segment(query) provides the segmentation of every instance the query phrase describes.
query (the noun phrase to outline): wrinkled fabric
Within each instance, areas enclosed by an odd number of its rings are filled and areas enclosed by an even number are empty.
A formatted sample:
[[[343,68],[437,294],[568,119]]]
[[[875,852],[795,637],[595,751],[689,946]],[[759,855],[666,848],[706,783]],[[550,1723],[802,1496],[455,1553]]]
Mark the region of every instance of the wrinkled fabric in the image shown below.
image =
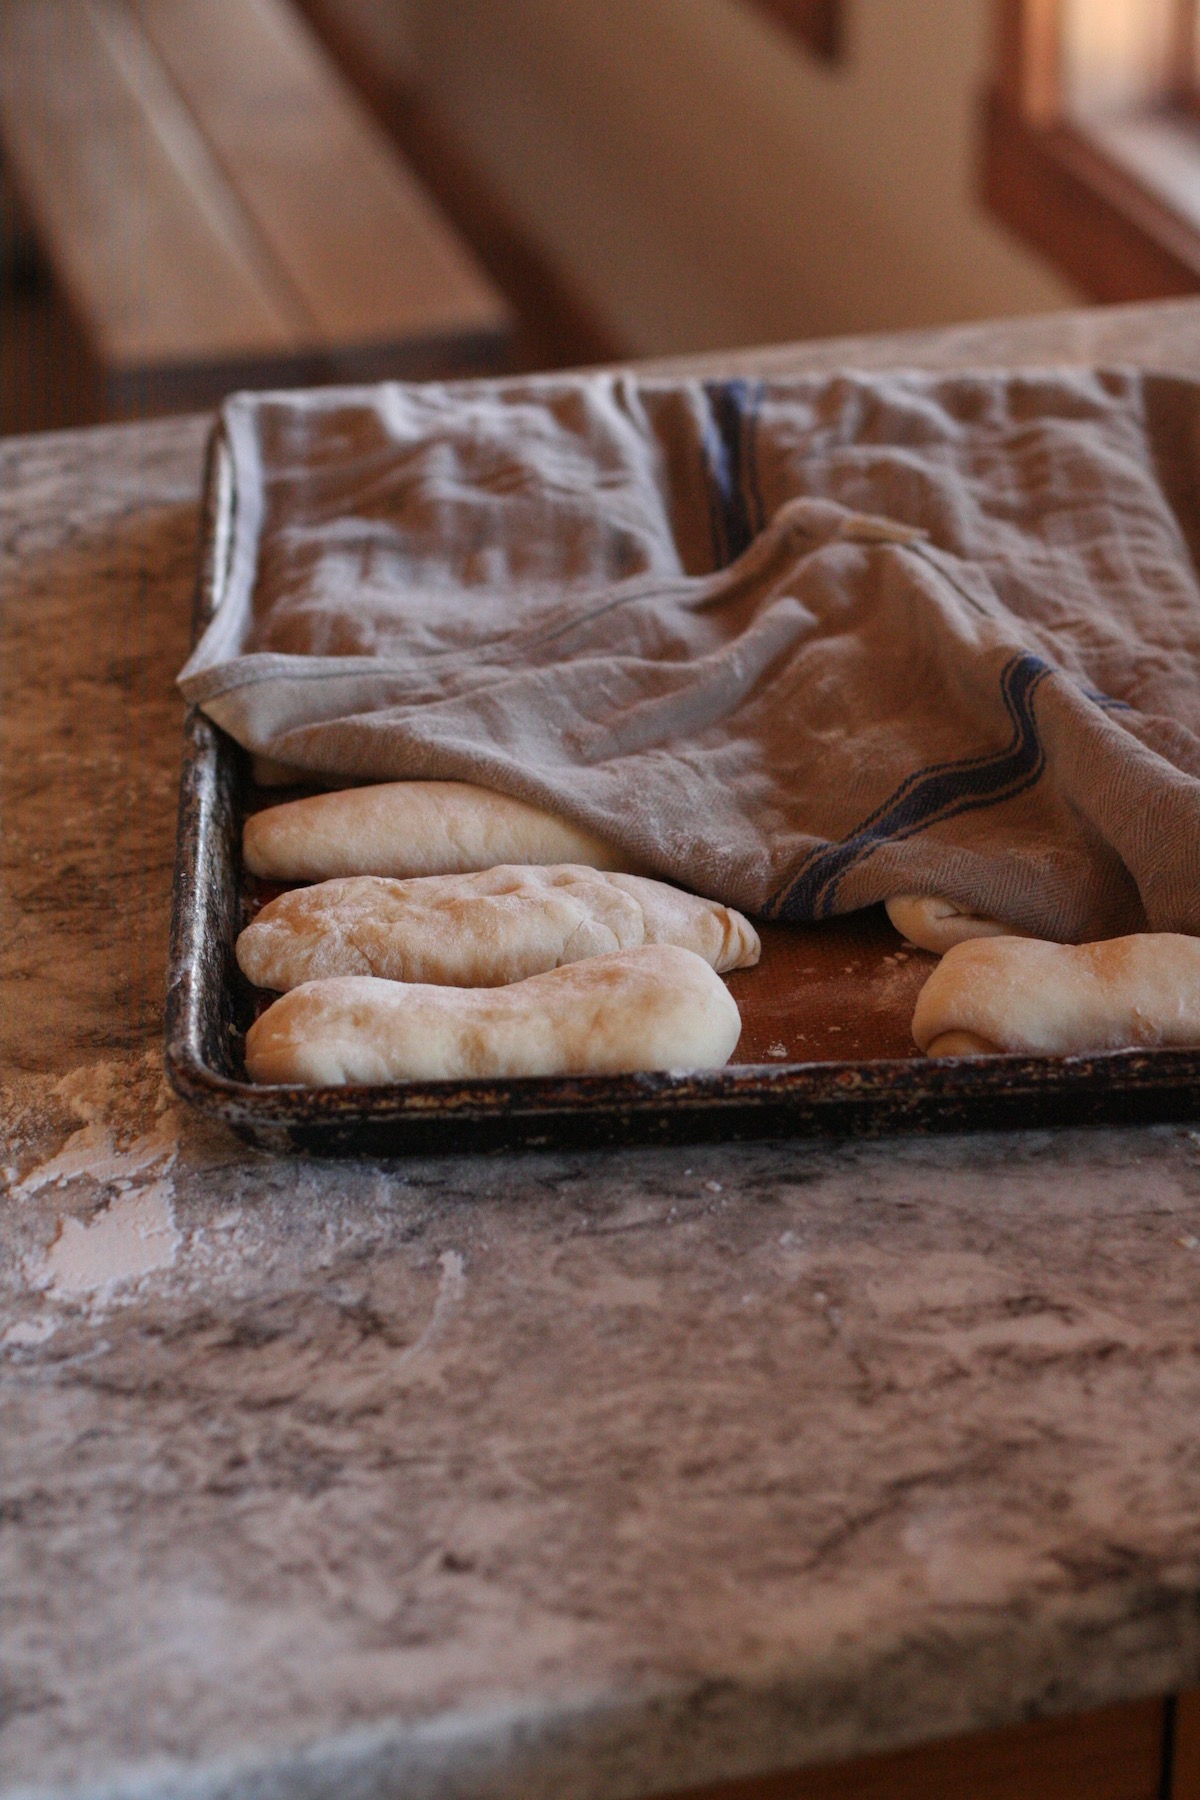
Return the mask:
[[[1035,934],[1072,941],[1146,929],[1200,931],[1200,604],[1196,568],[1200,383],[1125,370],[939,376],[909,373],[683,382],[608,375],[234,397],[221,416],[233,470],[234,510],[224,600],[180,678],[184,693],[249,750],[331,781],[447,777],[481,783],[554,810],[616,843],[657,875],[760,916],[806,922],[906,893],[937,895]]]

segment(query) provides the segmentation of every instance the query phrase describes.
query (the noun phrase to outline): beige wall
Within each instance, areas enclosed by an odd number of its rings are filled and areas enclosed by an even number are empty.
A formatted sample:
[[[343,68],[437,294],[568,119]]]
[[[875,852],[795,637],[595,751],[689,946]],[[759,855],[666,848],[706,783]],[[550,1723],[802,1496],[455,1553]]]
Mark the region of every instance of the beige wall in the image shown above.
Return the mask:
[[[512,209],[618,341],[640,355],[1051,309],[1078,300],[1069,288],[981,212],[973,200],[975,99],[987,55],[990,0],[849,0],[849,55],[835,71],[819,65],[742,0],[408,0],[417,69],[439,106],[500,187]]]
[[[315,10],[318,15],[336,22],[360,51],[370,57],[377,73],[382,80],[399,85],[407,84],[414,78],[413,55],[413,6],[420,0],[322,0]]]

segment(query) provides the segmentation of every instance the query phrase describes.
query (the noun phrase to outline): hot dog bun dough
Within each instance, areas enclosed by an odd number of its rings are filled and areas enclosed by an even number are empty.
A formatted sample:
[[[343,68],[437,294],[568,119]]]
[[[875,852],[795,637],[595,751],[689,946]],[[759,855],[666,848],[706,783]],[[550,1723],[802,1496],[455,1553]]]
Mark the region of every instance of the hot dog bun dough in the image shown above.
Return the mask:
[[[950,948],[919,994],[912,1026],[915,1043],[930,1054],[982,1054],[990,1051],[1061,1055],[1139,1046],[1200,1045],[1200,939],[1177,933],[1135,935],[1075,946],[1014,937],[979,938]]]
[[[999,920],[966,911],[951,901],[936,897],[906,895],[892,898],[884,904],[890,921],[900,934],[917,947],[942,954],[958,943],[980,937],[1021,935]]]
[[[534,806],[489,789],[458,781],[401,781],[339,790],[281,804],[251,815],[243,827],[244,864],[254,875],[278,881],[315,881],[366,874],[399,878],[486,870],[501,864],[579,863],[607,870],[632,869],[630,861],[594,835]]]
[[[254,1082],[327,1086],[430,1080],[717,1068],[728,1060],[741,1033],[739,1010],[721,980],[700,956],[675,946],[651,945],[579,962],[499,988],[462,988],[399,983],[374,977],[346,977],[308,983],[279,998],[252,1026],[246,1038],[246,1069]]]
[[[294,890],[270,902],[238,937],[237,959],[248,979],[260,986],[286,991],[310,980],[367,974],[400,981],[467,986],[498,986],[592,956],[650,944],[675,944],[699,954],[719,972],[758,962],[761,944],[751,925],[733,910],[648,878],[602,872],[580,865],[507,865],[479,873],[396,880],[370,876],[333,880]]]

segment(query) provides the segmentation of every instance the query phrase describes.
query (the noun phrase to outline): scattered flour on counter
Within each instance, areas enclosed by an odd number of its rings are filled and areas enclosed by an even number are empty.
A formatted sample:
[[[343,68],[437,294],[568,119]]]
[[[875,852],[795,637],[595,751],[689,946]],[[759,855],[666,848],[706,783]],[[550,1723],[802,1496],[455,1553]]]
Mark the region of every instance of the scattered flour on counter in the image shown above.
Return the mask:
[[[449,1250],[441,1253],[439,1263],[441,1272],[438,1289],[429,1320],[417,1339],[402,1352],[393,1365],[393,1372],[409,1367],[425,1358],[441,1336],[450,1317],[464,1298],[467,1285],[463,1257],[459,1252]]]
[[[102,1062],[70,1072],[52,1090],[83,1122],[52,1156],[33,1167],[11,1189],[15,1197],[30,1198],[49,1188],[86,1181],[102,1190],[104,1197],[88,1220],[64,1213],[49,1247],[25,1259],[24,1271],[31,1287],[51,1299],[100,1309],[114,1300],[119,1289],[135,1285],[149,1274],[172,1267],[183,1238],[175,1223],[172,1205],[175,1187],[172,1171],[179,1150],[179,1114],[164,1086],[153,1106],[151,1129],[130,1136],[146,1119],[146,1096],[135,1097],[129,1071]],[[58,1322],[52,1313],[30,1320],[18,1320],[0,1335],[4,1347],[35,1345],[53,1334]]]
[[[0,1346],[16,1348],[31,1347],[46,1341],[57,1328],[56,1321],[47,1314],[34,1319],[17,1321],[0,1334]]]
[[[59,1234],[46,1253],[40,1273],[34,1270],[34,1285],[46,1289],[52,1297],[72,1299],[87,1296],[99,1301],[108,1300],[117,1286],[173,1264],[181,1239],[171,1210],[173,1182],[167,1176],[117,1196],[86,1224],[70,1216],[62,1219]]]
[[[58,1153],[29,1172],[24,1179],[14,1184],[13,1193],[19,1196],[30,1196],[48,1184],[65,1182],[84,1175],[102,1184],[129,1180],[168,1157],[173,1159],[177,1146],[177,1138],[160,1123],[154,1130],[137,1139],[125,1151],[116,1150],[109,1128],[92,1121],[72,1134]]]

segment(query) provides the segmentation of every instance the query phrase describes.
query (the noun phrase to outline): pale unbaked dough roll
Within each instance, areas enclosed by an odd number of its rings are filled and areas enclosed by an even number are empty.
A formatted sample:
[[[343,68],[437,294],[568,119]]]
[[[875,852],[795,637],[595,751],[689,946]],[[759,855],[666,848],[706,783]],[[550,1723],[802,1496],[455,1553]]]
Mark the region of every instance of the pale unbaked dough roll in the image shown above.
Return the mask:
[[[251,815],[244,824],[243,843],[245,865],[255,875],[279,881],[314,881],[363,874],[404,877],[485,870],[503,863],[535,864],[573,862],[610,870],[631,869],[631,862],[599,838],[543,810],[495,791],[463,782],[403,781],[339,790],[285,803]]]
[[[912,1028],[917,1046],[933,1055],[996,1053],[1069,1054],[1137,1046],[1200,1045],[1200,938],[1166,933],[1142,934],[1076,946],[1012,937],[981,939],[953,947],[930,976],[918,998]]]
[[[246,1068],[254,1082],[322,1086],[350,1084],[378,1085],[403,1081],[715,1068],[727,1062],[740,1034],[739,1010],[721,980],[700,956],[675,946],[645,946],[577,963],[500,988],[474,989],[397,983],[373,977],[347,977],[308,983],[279,998],[252,1026],[246,1038]]]
[[[423,877],[402,881],[369,876],[329,881],[292,891],[268,903],[237,939],[237,960],[248,979],[260,986],[286,991],[310,980],[368,974],[400,981],[489,987],[508,983],[592,956],[661,942],[693,950],[720,972],[757,962],[761,950],[756,932],[738,912],[647,878],[602,872],[580,865],[531,866],[509,865],[474,874]]]
[[[960,942],[982,937],[1023,935],[999,920],[964,910],[951,901],[936,897],[906,895],[892,898],[884,904],[891,923],[902,935],[917,947],[942,954]]]

